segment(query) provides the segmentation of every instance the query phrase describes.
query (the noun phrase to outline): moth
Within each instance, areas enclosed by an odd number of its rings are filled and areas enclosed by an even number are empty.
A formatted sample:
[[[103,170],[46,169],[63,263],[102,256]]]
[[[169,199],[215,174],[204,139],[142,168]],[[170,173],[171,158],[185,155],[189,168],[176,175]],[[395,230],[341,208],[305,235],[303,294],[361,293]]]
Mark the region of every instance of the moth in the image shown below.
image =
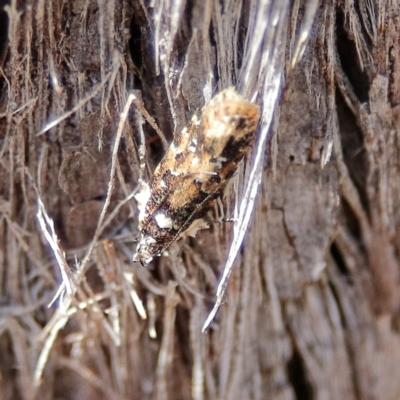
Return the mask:
[[[200,118],[195,114],[192,118],[189,126],[184,128],[174,139],[163,159],[156,168],[148,185],[135,196],[138,203],[139,213],[139,230],[138,243],[132,260],[146,266],[156,257],[160,256],[172,243],[180,238],[188,236],[194,237],[198,230],[208,228],[209,224],[204,218],[222,194],[229,180],[234,174],[240,162],[253,144],[259,119],[259,107],[246,100],[231,87],[222,91],[203,107]]]

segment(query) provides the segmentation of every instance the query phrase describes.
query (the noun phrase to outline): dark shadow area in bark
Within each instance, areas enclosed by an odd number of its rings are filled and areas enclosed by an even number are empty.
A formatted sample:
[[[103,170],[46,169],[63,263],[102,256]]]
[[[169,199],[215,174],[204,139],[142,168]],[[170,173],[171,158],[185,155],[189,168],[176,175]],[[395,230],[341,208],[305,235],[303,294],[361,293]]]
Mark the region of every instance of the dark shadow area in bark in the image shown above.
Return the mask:
[[[336,93],[336,103],[339,126],[339,130],[342,146],[343,158],[348,170],[350,177],[357,189],[364,208],[368,211],[368,205],[366,191],[366,180],[368,173],[368,164],[367,155],[364,146],[364,140],[362,132],[357,123],[355,116],[347,106],[343,97],[338,90]]]
[[[361,69],[355,43],[349,37],[345,27],[344,15],[341,11],[337,11],[337,50],[342,67],[350,82],[359,100],[364,103],[368,101],[370,83],[366,72]]]
[[[250,12],[250,8],[251,2],[245,2],[242,7],[239,26],[240,26],[238,33],[237,56],[237,67],[238,69],[242,68],[243,62],[243,58],[244,50],[246,42],[246,38],[248,31],[248,23],[249,25],[248,17]]]
[[[330,252],[332,256],[335,261],[335,264],[337,268],[344,277],[346,277],[349,282],[352,282],[352,277],[350,272],[338,248],[335,243],[333,243],[330,248]]]
[[[3,382],[16,382],[18,378],[18,372],[19,368],[18,365],[19,364],[12,349],[12,341],[9,334],[2,334],[0,342],[0,372]],[[5,390],[0,393],[4,394],[6,392],[4,398],[17,399],[15,400],[22,399],[18,385],[4,385]]]
[[[6,48],[6,44],[8,39],[8,27],[9,21],[7,13],[4,11],[4,7],[8,4],[8,1],[2,1],[0,0],[0,65],[3,65],[5,56],[4,52]]]
[[[136,3],[133,4],[134,9],[133,16],[130,23],[130,39],[128,43],[130,57],[135,67],[133,71],[133,82],[129,84],[127,89],[135,89],[140,90],[144,105],[148,113],[155,119],[158,126],[167,138],[171,137],[173,124],[169,112],[169,106],[164,86],[164,77],[161,71],[158,76],[155,67],[155,50],[153,44],[155,27],[150,24],[142,7]],[[155,131],[147,122],[143,126],[146,137],[147,149],[151,155],[151,159],[154,160],[155,165],[159,162],[164,154],[161,144]]]
[[[133,18],[130,25],[130,34],[131,36],[129,42],[129,49],[132,60],[136,67],[139,69],[142,67],[142,53],[141,49],[142,43],[142,29],[136,18]]]
[[[295,349],[289,362],[288,360],[287,367],[288,377],[291,384],[294,390],[295,394],[297,400],[313,400],[314,398],[311,386],[307,379],[306,374],[305,366],[301,356]]]
[[[341,208],[342,212],[346,219],[346,225],[349,230],[355,239],[356,238],[360,238],[361,234],[360,225],[359,226],[359,221],[353,211],[349,204],[347,203],[346,199],[342,198],[341,201]]]

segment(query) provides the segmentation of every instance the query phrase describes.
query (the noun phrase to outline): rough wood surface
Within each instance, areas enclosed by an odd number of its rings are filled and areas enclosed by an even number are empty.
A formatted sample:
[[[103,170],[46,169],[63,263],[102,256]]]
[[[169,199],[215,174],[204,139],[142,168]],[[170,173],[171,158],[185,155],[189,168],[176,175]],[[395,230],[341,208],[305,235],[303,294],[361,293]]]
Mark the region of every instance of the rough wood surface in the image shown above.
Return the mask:
[[[400,396],[400,199],[400,67],[399,4],[395,1],[366,0],[298,1],[127,0],[23,1],[0,2],[0,399],[150,399],[397,400]],[[138,145],[145,136],[147,179],[165,152],[165,144],[213,94],[231,85],[262,108],[257,144],[214,213],[237,216],[236,225],[217,224],[193,240],[180,241],[148,269],[131,263],[137,229],[137,207],[131,194],[138,189],[139,168]],[[204,335],[200,331],[211,307],[229,253],[235,260],[224,302],[215,321]],[[122,113],[130,92],[135,96],[125,124]],[[64,294],[47,308],[63,281]]]

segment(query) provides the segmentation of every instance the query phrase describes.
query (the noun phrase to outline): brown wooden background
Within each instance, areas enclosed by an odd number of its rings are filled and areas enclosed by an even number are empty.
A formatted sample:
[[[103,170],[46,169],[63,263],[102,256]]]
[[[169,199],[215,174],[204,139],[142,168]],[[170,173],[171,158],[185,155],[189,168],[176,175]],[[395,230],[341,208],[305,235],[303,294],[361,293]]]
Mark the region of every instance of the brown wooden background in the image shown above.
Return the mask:
[[[323,1],[223,0],[21,1],[0,1],[0,326],[0,399],[277,399],[317,400],[321,399],[394,400],[400,398],[400,296],[399,267],[400,115],[399,106],[400,4],[395,1],[365,0]],[[171,246],[169,257],[162,257],[147,269],[131,263],[137,229],[137,208],[131,195],[138,182],[137,146],[143,129],[147,145],[147,179],[165,151],[159,136],[138,110],[145,108],[169,140],[213,94],[231,85],[260,104],[263,113],[258,135],[269,133],[263,160],[247,163],[247,171],[263,168],[252,220],[229,283],[226,299],[215,321],[205,335],[200,330],[215,299],[216,288],[231,242],[231,225],[218,225],[190,240]],[[94,234],[107,195],[115,136],[129,89],[137,91],[119,147],[113,190],[102,231]],[[225,212],[233,215],[249,176],[242,170],[235,179],[238,195],[231,189],[224,200]],[[64,267],[74,293],[46,308],[62,282],[60,267]],[[54,224],[51,248],[37,217],[38,210]],[[49,131],[39,134],[50,121],[57,121]]]

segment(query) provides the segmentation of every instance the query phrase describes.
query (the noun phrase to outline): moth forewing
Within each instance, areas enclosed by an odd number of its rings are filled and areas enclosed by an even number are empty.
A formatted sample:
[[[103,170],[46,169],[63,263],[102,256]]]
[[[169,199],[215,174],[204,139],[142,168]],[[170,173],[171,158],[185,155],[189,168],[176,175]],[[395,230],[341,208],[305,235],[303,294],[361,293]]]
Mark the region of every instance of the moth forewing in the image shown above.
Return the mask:
[[[195,235],[198,230],[207,228],[209,224],[202,219],[213,206],[216,199],[221,196],[228,181],[236,171],[237,166],[253,143],[259,118],[259,107],[247,101],[236,92],[234,88],[229,88],[216,95],[202,110],[201,118],[194,116],[188,128],[184,128],[180,134],[176,136],[165,156],[156,169],[149,184],[149,193],[139,198],[148,199],[141,213],[139,239],[134,259],[146,265],[168,248],[170,244],[181,237]]]

